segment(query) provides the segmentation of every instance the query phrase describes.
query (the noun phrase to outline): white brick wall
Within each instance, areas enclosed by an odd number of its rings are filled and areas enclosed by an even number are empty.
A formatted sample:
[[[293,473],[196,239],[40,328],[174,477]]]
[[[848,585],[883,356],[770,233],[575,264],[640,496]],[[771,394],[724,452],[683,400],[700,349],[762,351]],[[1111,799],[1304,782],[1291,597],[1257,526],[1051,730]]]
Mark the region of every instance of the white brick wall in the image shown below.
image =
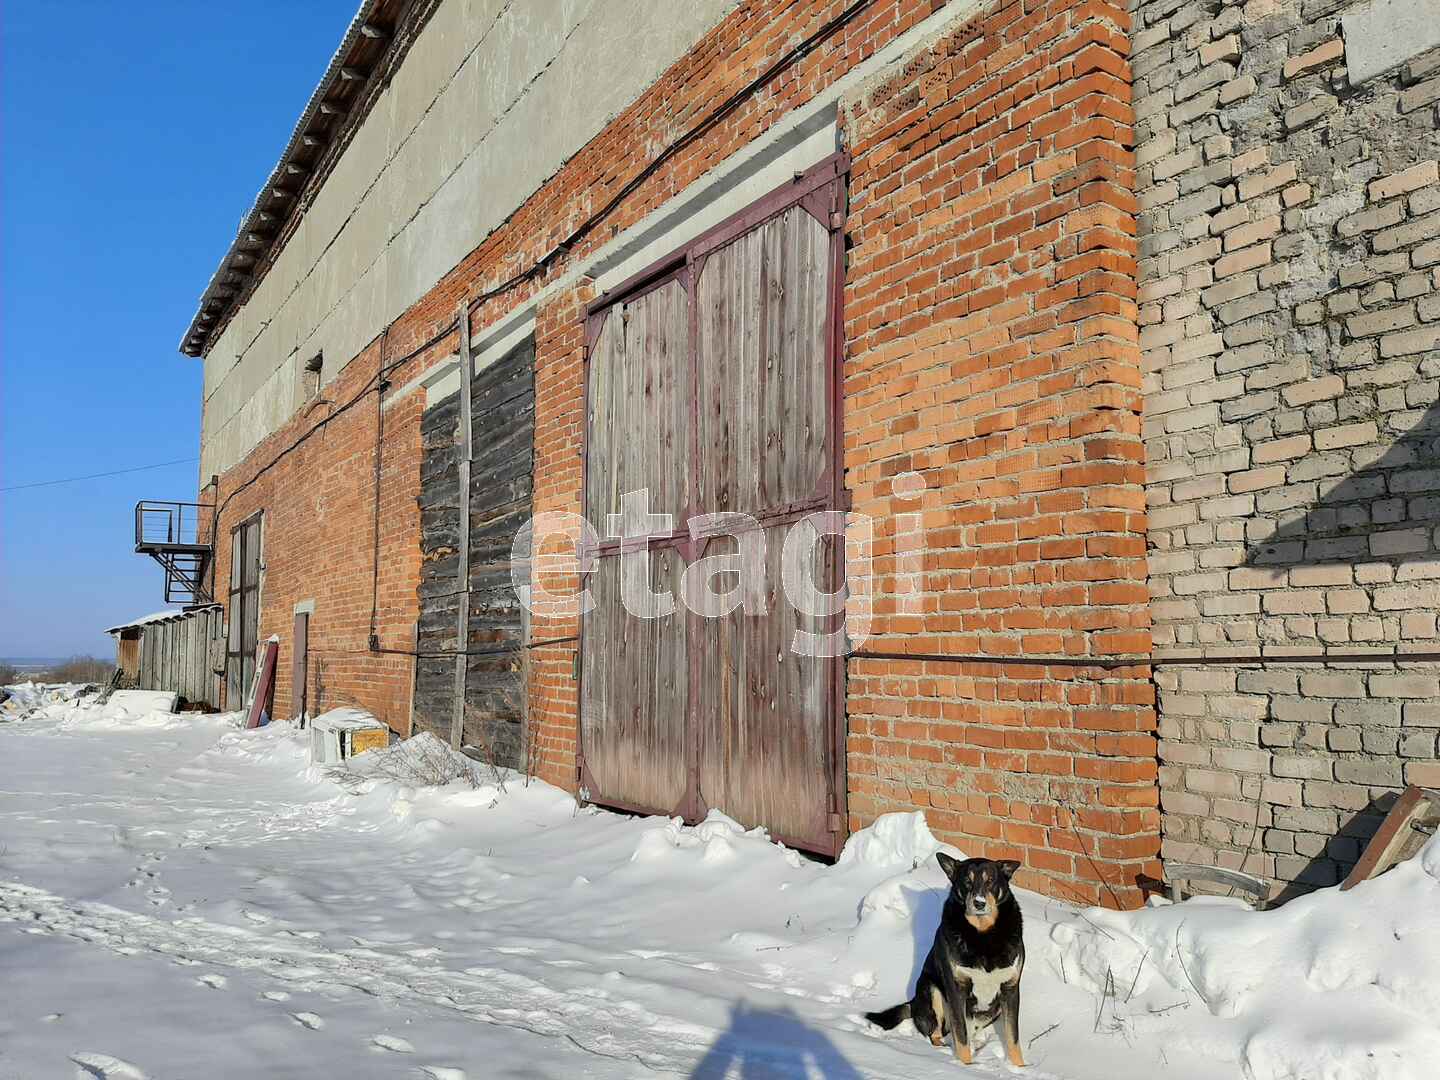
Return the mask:
[[[1157,653],[1162,657],[1440,651],[1440,405],[1440,53],[1429,53],[1356,89],[1349,86],[1338,22],[1350,0],[1136,0],[1133,32],[1140,246],[1140,343],[1145,357],[1151,595]],[[1300,886],[1332,883],[1354,860],[1397,787],[1437,774],[1440,680],[1436,665],[1358,659],[1331,663],[1204,666],[1158,665],[1164,856],[1239,866]]]

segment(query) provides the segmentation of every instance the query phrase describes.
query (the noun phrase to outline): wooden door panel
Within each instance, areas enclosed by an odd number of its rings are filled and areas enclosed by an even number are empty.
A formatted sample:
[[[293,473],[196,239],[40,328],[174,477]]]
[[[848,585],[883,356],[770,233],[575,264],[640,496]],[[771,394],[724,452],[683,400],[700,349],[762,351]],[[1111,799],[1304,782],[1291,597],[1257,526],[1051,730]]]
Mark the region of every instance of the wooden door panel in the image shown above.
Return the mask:
[[[227,640],[227,708],[238,708],[253,679],[258,636],[261,547],[261,517],[256,517],[232,529],[230,587],[227,609],[229,628]]]
[[[797,654],[793,637],[796,630],[821,635],[830,621],[795,609],[781,586],[781,557],[789,524],[765,529],[765,614],[747,614],[742,607],[721,618],[696,620],[699,639],[691,644],[697,652],[701,692],[698,699],[700,793],[705,806],[718,808],[743,823],[766,825],[774,834],[820,848],[828,839],[833,731],[830,693],[834,659]],[[824,538],[813,547],[806,566],[817,589],[830,592],[835,586],[834,543]],[[739,545],[733,536],[712,538],[705,556],[733,554]]]
[[[696,288],[700,458],[696,501],[703,511],[760,514],[768,509],[813,499],[830,457],[827,333],[829,322],[830,233],[802,208],[796,207],[707,256]]]
[[[627,613],[621,599],[621,556],[602,557],[588,582],[596,607],[586,616],[581,705],[582,748],[588,773],[594,784],[593,799],[661,813],[673,813],[684,799],[687,770],[688,659],[684,609],[650,620]],[[650,590],[678,597],[684,563],[676,547],[648,552]]]
[[[785,594],[781,566],[785,539],[798,515],[838,505],[839,284],[831,282],[842,258],[843,159],[836,157],[693,241],[679,257],[633,279],[633,287],[593,313],[589,324],[584,511],[603,539],[598,564],[586,580],[597,607],[583,618],[581,650],[581,779],[595,801],[628,808],[692,814],[712,807],[806,848],[834,853],[843,837],[842,726],[837,719],[841,660],[794,651],[795,631],[820,635],[838,626],[838,618],[799,611]],[[648,487],[651,512],[674,515],[737,512],[754,517],[767,542],[763,571],[766,610],[708,619],[681,611],[654,621],[627,615],[619,601],[619,561],[606,518],[618,512],[623,493]],[[682,560],[736,551],[738,540],[725,536],[660,544],[649,556],[652,587],[680,596]],[[831,592],[842,576],[842,544],[828,536],[810,551],[812,581],[818,591]]]
[[[619,513],[622,494],[648,487],[650,513],[670,513],[677,528],[688,501],[690,464],[690,418],[689,299],[681,282],[672,279],[644,295],[608,310],[591,352],[588,373],[590,435],[587,446],[586,517],[604,537],[609,515]]]

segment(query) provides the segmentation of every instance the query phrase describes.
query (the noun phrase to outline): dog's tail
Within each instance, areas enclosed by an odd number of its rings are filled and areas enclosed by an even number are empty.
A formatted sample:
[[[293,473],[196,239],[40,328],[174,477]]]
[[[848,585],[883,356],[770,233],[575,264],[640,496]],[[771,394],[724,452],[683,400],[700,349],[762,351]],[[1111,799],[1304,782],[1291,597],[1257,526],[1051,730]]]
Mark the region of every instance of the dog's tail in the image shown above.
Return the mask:
[[[872,1023],[885,1030],[890,1030],[896,1027],[902,1021],[911,1017],[911,1001],[906,1001],[885,1010],[865,1014],[866,1018]]]

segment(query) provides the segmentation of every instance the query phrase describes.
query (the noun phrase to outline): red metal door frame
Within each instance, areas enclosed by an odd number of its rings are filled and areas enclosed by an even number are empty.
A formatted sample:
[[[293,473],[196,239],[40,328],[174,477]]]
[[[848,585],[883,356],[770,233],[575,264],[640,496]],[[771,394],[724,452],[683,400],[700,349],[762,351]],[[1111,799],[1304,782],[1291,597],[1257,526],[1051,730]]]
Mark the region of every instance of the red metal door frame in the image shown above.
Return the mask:
[[[690,537],[687,522],[702,510],[694,504],[699,464],[699,372],[695,292],[708,255],[794,207],[802,206],[830,235],[826,360],[830,453],[812,498],[752,514],[762,528],[818,511],[848,509],[849,499],[843,484],[843,360],[844,228],[849,155],[841,150],[598,297],[587,306],[582,377],[582,512],[586,506],[589,484],[590,406],[590,358],[606,317],[615,306],[635,300],[671,281],[679,281],[689,296],[690,458],[688,503],[673,533],[649,541],[652,548],[676,547],[687,566],[702,555],[710,537]],[[670,814],[694,822],[707,813],[699,783],[700,745],[698,652],[688,647],[687,748],[688,752],[686,792],[679,807],[639,807],[605,796],[586,764],[583,685],[586,620],[581,615],[576,670],[577,694],[577,781],[587,801],[632,812]],[[847,835],[845,676],[844,656],[832,657],[826,707],[831,718],[829,831],[824,837],[773,837],[790,846],[836,856]],[[581,553],[580,588],[584,589],[591,560],[619,555],[623,542],[605,540]],[[835,586],[845,581],[845,547],[842,535],[835,542]],[[698,641],[698,614],[685,613],[687,642]],[[844,609],[829,618],[830,633],[844,629]]]

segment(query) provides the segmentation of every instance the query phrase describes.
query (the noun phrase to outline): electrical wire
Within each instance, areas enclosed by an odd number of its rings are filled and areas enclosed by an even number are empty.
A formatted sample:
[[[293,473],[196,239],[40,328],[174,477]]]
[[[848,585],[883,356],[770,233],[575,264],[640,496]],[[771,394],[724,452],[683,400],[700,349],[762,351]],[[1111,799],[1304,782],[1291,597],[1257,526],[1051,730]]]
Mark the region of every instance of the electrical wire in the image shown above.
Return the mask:
[[[67,484],[168,467],[183,464],[191,464],[198,461],[197,456],[167,462],[133,467],[67,478],[27,483],[0,487],[0,492],[7,492]]]
[[[479,307],[544,273],[555,260],[568,253],[667,162],[738,109],[743,102],[877,2],[873,0],[857,0],[765,69],[762,73],[666,147],[597,211],[591,214],[551,251],[522,271],[469,299],[463,316],[468,319]],[[221,518],[228,504],[313,435],[383,385],[387,374],[433,347],[460,327],[458,316],[424,343],[389,364],[384,364],[383,351],[376,372],[359,392],[297,438],[221,501],[212,519],[212,549]],[[214,560],[211,560],[211,592],[214,587]],[[377,498],[375,512],[380,512]],[[396,652],[404,650],[372,650]]]
[[[232,500],[246,490],[289,454],[298,448],[317,432],[322,430],[331,422],[358,404],[383,381],[389,373],[437,345],[458,328],[458,320],[453,320],[420,345],[378,370],[357,393],[329,413],[273,457],[253,475],[227,494],[220,503],[212,520],[212,545],[219,520]]]

